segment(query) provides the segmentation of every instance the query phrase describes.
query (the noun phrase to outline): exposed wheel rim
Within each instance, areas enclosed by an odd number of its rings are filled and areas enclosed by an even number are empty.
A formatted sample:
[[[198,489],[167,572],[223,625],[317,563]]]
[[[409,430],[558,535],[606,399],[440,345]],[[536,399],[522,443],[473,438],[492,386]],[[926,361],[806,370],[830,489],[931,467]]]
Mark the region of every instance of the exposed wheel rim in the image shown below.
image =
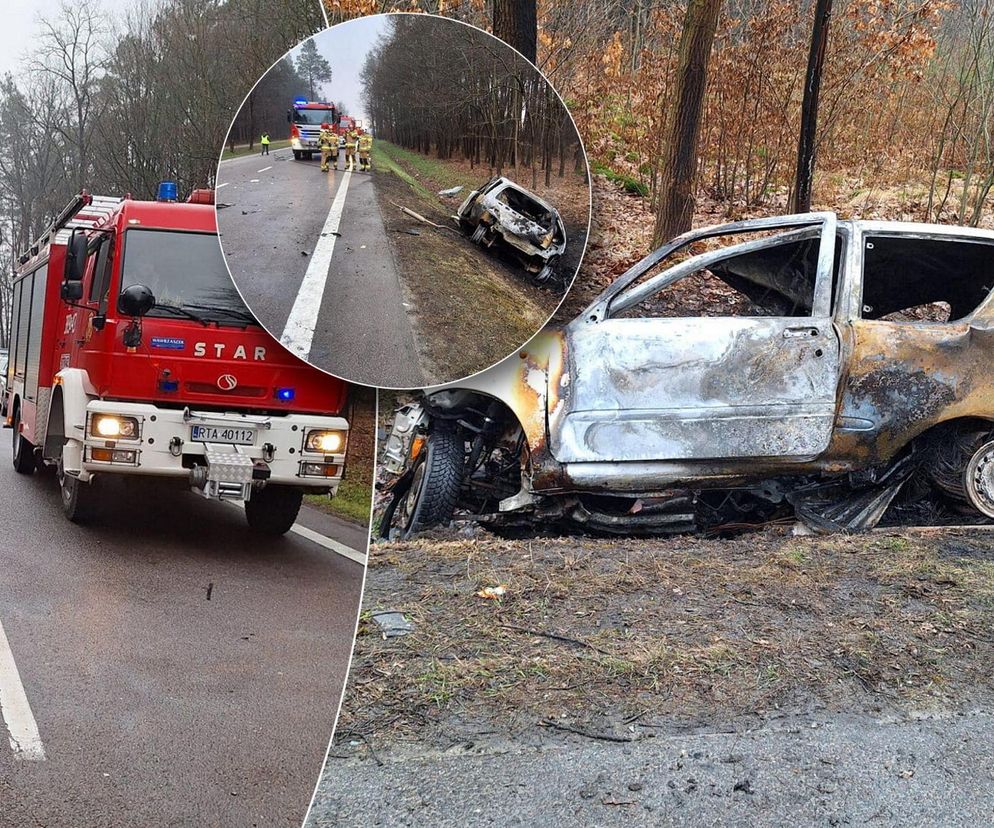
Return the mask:
[[[981,446],[973,455],[964,473],[964,486],[971,505],[987,517],[994,518],[994,440]]]
[[[402,523],[405,531],[409,531],[413,525],[417,515],[418,505],[420,501],[426,477],[425,473],[426,463],[422,460],[415,469],[412,478],[411,484],[405,496],[400,508]]]

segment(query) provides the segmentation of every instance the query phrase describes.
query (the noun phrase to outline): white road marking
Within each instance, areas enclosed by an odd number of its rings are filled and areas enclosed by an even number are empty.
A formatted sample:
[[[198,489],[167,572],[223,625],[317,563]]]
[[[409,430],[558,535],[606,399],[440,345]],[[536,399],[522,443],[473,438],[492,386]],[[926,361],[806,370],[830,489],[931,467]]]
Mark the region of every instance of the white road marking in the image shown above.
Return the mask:
[[[43,745],[5,632],[0,622],[0,713],[7,727],[9,742],[16,758],[29,761],[42,761],[46,759]]]
[[[306,360],[310,352],[334,249],[343,212],[351,173],[345,171],[326,220],[316,244],[295,301],[280,339],[281,343],[297,355]]]
[[[259,183],[260,179],[252,179],[251,178],[250,183]]]
[[[260,173],[266,171],[270,169],[272,169],[272,165],[271,165],[256,171]]]
[[[366,565],[366,555],[356,550],[306,527],[296,522],[290,529],[294,533],[352,561],[362,565]]]
[[[215,186],[215,190],[223,187],[228,185],[231,182],[223,182],[225,183],[216,184]]]
[[[299,523],[294,523],[291,527],[290,531],[326,549],[361,565],[365,566],[367,561],[366,554],[307,527]],[[230,501],[223,501],[237,509],[243,510],[243,504]]]

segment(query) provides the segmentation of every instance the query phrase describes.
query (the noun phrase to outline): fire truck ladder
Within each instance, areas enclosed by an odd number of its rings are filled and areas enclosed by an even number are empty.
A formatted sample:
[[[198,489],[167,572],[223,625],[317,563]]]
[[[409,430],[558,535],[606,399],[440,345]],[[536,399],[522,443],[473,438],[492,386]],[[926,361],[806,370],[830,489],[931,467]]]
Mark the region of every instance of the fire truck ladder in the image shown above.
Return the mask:
[[[43,247],[54,243],[61,244],[67,243],[71,234],[74,229],[90,230],[110,216],[123,199],[104,196],[94,196],[84,190],[73,198],[31,246],[18,257],[19,264],[24,264],[39,253]]]

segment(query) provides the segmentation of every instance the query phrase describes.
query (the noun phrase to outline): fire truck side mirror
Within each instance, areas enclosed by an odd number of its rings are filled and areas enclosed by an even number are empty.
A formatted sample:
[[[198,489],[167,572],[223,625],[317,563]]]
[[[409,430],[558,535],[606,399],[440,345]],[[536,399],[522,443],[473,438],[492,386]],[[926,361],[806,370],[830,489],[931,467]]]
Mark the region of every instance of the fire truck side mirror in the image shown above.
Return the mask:
[[[120,293],[117,304],[118,311],[123,315],[140,318],[149,312],[155,305],[155,299],[151,289],[144,285],[137,284],[127,287]]]
[[[87,254],[87,239],[84,233],[79,230],[73,230],[67,245],[63,277],[64,281],[78,283],[82,281],[85,270]]]

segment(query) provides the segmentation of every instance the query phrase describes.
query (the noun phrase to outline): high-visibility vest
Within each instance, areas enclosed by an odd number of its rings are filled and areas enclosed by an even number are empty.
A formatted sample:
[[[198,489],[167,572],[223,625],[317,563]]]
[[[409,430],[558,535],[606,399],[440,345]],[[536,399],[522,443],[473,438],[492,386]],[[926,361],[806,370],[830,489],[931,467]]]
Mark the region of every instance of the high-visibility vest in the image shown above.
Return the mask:
[[[270,144],[270,139],[268,135],[269,134],[264,134],[261,139],[261,143],[265,146]]]
[[[372,144],[372,136],[366,133],[359,137],[359,150],[365,152],[370,151]]]

